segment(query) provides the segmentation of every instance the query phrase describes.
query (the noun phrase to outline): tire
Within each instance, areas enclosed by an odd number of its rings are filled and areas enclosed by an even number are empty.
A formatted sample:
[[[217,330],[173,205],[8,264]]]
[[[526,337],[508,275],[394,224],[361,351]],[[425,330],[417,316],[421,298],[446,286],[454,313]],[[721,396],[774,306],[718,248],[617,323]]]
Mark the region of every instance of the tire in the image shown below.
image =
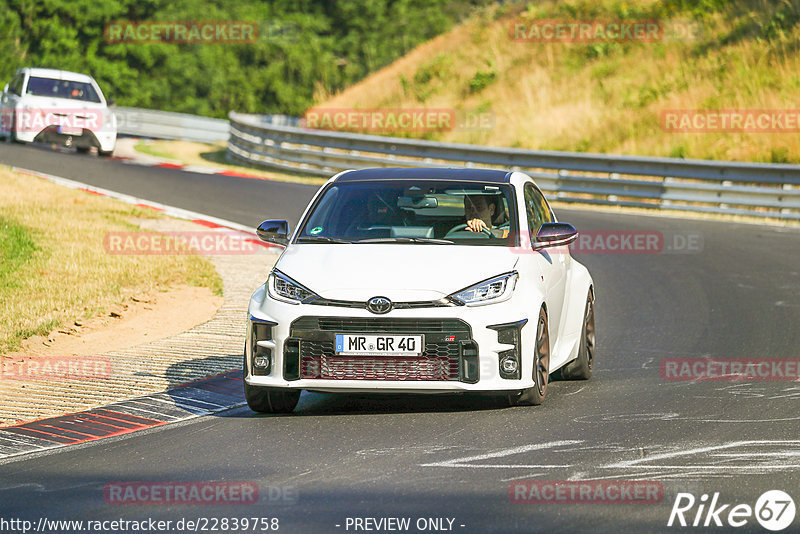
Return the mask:
[[[560,377],[567,380],[586,380],[590,379],[593,369],[595,349],[595,329],[593,299],[590,291],[587,298],[583,320],[583,329],[577,358],[566,365],[560,370]]]
[[[286,390],[274,388],[251,386],[244,380],[244,392],[247,403],[251,410],[262,413],[289,413],[293,411],[299,401],[301,390]],[[243,380],[246,376],[246,360],[243,364]]]
[[[90,148],[88,147],[76,147],[76,151],[80,154],[88,154],[90,150]]]
[[[99,149],[98,150],[98,156],[101,157],[107,158],[112,156],[113,152],[113,150],[109,151],[103,151]]]
[[[509,395],[509,404],[513,406],[532,405],[541,405],[545,399],[549,382],[549,370],[550,352],[548,318],[543,307],[540,311],[537,326],[537,335],[534,353],[533,372],[534,386],[530,388]]]

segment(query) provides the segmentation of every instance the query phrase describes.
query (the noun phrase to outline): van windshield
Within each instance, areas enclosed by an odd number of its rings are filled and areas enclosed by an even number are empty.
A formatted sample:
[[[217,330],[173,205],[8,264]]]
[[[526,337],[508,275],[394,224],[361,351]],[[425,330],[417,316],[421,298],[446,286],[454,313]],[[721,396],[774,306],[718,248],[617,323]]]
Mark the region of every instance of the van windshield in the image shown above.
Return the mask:
[[[101,103],[101,100],[97,92],[90,83],[39,77],[31,77],[28,82],[26,93],[35,96],[44,96],[82,101],[96,103]]]

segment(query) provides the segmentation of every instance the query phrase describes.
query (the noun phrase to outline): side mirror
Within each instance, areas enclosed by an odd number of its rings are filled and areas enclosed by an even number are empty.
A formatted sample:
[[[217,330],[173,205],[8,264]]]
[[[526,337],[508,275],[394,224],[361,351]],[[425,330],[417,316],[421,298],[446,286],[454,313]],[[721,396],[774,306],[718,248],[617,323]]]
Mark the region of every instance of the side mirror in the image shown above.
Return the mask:
[[[283,246],[287,246],[288,242],[289,226],[287,221],[283,220],[265,220],[257,227],[257,236],[263,241]]]
[[[5,93],[7,93],[9,88],[9,85],[7,84],[5,84],[3,91]]]
[[[538,250],[549,247],[561,246],[570,244],[577,238],[578,232],[572,224],[564,223],[543,223],[536,236],[536,241],[533,245],[533,250]]]

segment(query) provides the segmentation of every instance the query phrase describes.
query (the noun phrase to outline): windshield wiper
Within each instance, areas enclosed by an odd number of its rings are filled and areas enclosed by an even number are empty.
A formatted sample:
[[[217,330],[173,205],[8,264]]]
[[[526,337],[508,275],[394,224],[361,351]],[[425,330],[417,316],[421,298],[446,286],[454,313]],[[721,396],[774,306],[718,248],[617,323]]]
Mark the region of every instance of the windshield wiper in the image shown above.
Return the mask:
[[[416,237],[388,237],[384,238],[378,238],[362,239],[355,242],[358,243],[389,243],[393,242],[398,243],[415,243],[438,244],[453,244],[453,241],[441,239]]]
[[[322,236],[301,236],[297,238],[296,242],[306,242],[329,243],[342,243],[346,244],[348,243],[352,243],[352,241],[337,238]]]

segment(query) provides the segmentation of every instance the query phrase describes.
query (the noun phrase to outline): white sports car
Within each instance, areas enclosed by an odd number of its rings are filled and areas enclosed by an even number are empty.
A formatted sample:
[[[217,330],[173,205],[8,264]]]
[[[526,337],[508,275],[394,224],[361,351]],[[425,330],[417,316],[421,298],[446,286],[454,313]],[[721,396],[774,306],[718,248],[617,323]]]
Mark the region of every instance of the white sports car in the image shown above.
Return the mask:
[[[593,369],[594,345],[594,285],[588,270],[570,256],[568,245],[578,236],[574,226],[558,222],[543,195],[532,179],[524,173],[477,169],[415,169],[395,168],[346,171],[333,177],[316,193],[291,236],[285,220],[267,220],[258,227],[260,239],[285,247],[267,280],[251,297],[244,357],[244,389],[249,408],[261,412],[290,412],[296,407],[302,390],[325,392],[492,393],[507,398],[510,404],[540,404],[545,398],[550,375],[556,372],[564,379],[589,379]]]

